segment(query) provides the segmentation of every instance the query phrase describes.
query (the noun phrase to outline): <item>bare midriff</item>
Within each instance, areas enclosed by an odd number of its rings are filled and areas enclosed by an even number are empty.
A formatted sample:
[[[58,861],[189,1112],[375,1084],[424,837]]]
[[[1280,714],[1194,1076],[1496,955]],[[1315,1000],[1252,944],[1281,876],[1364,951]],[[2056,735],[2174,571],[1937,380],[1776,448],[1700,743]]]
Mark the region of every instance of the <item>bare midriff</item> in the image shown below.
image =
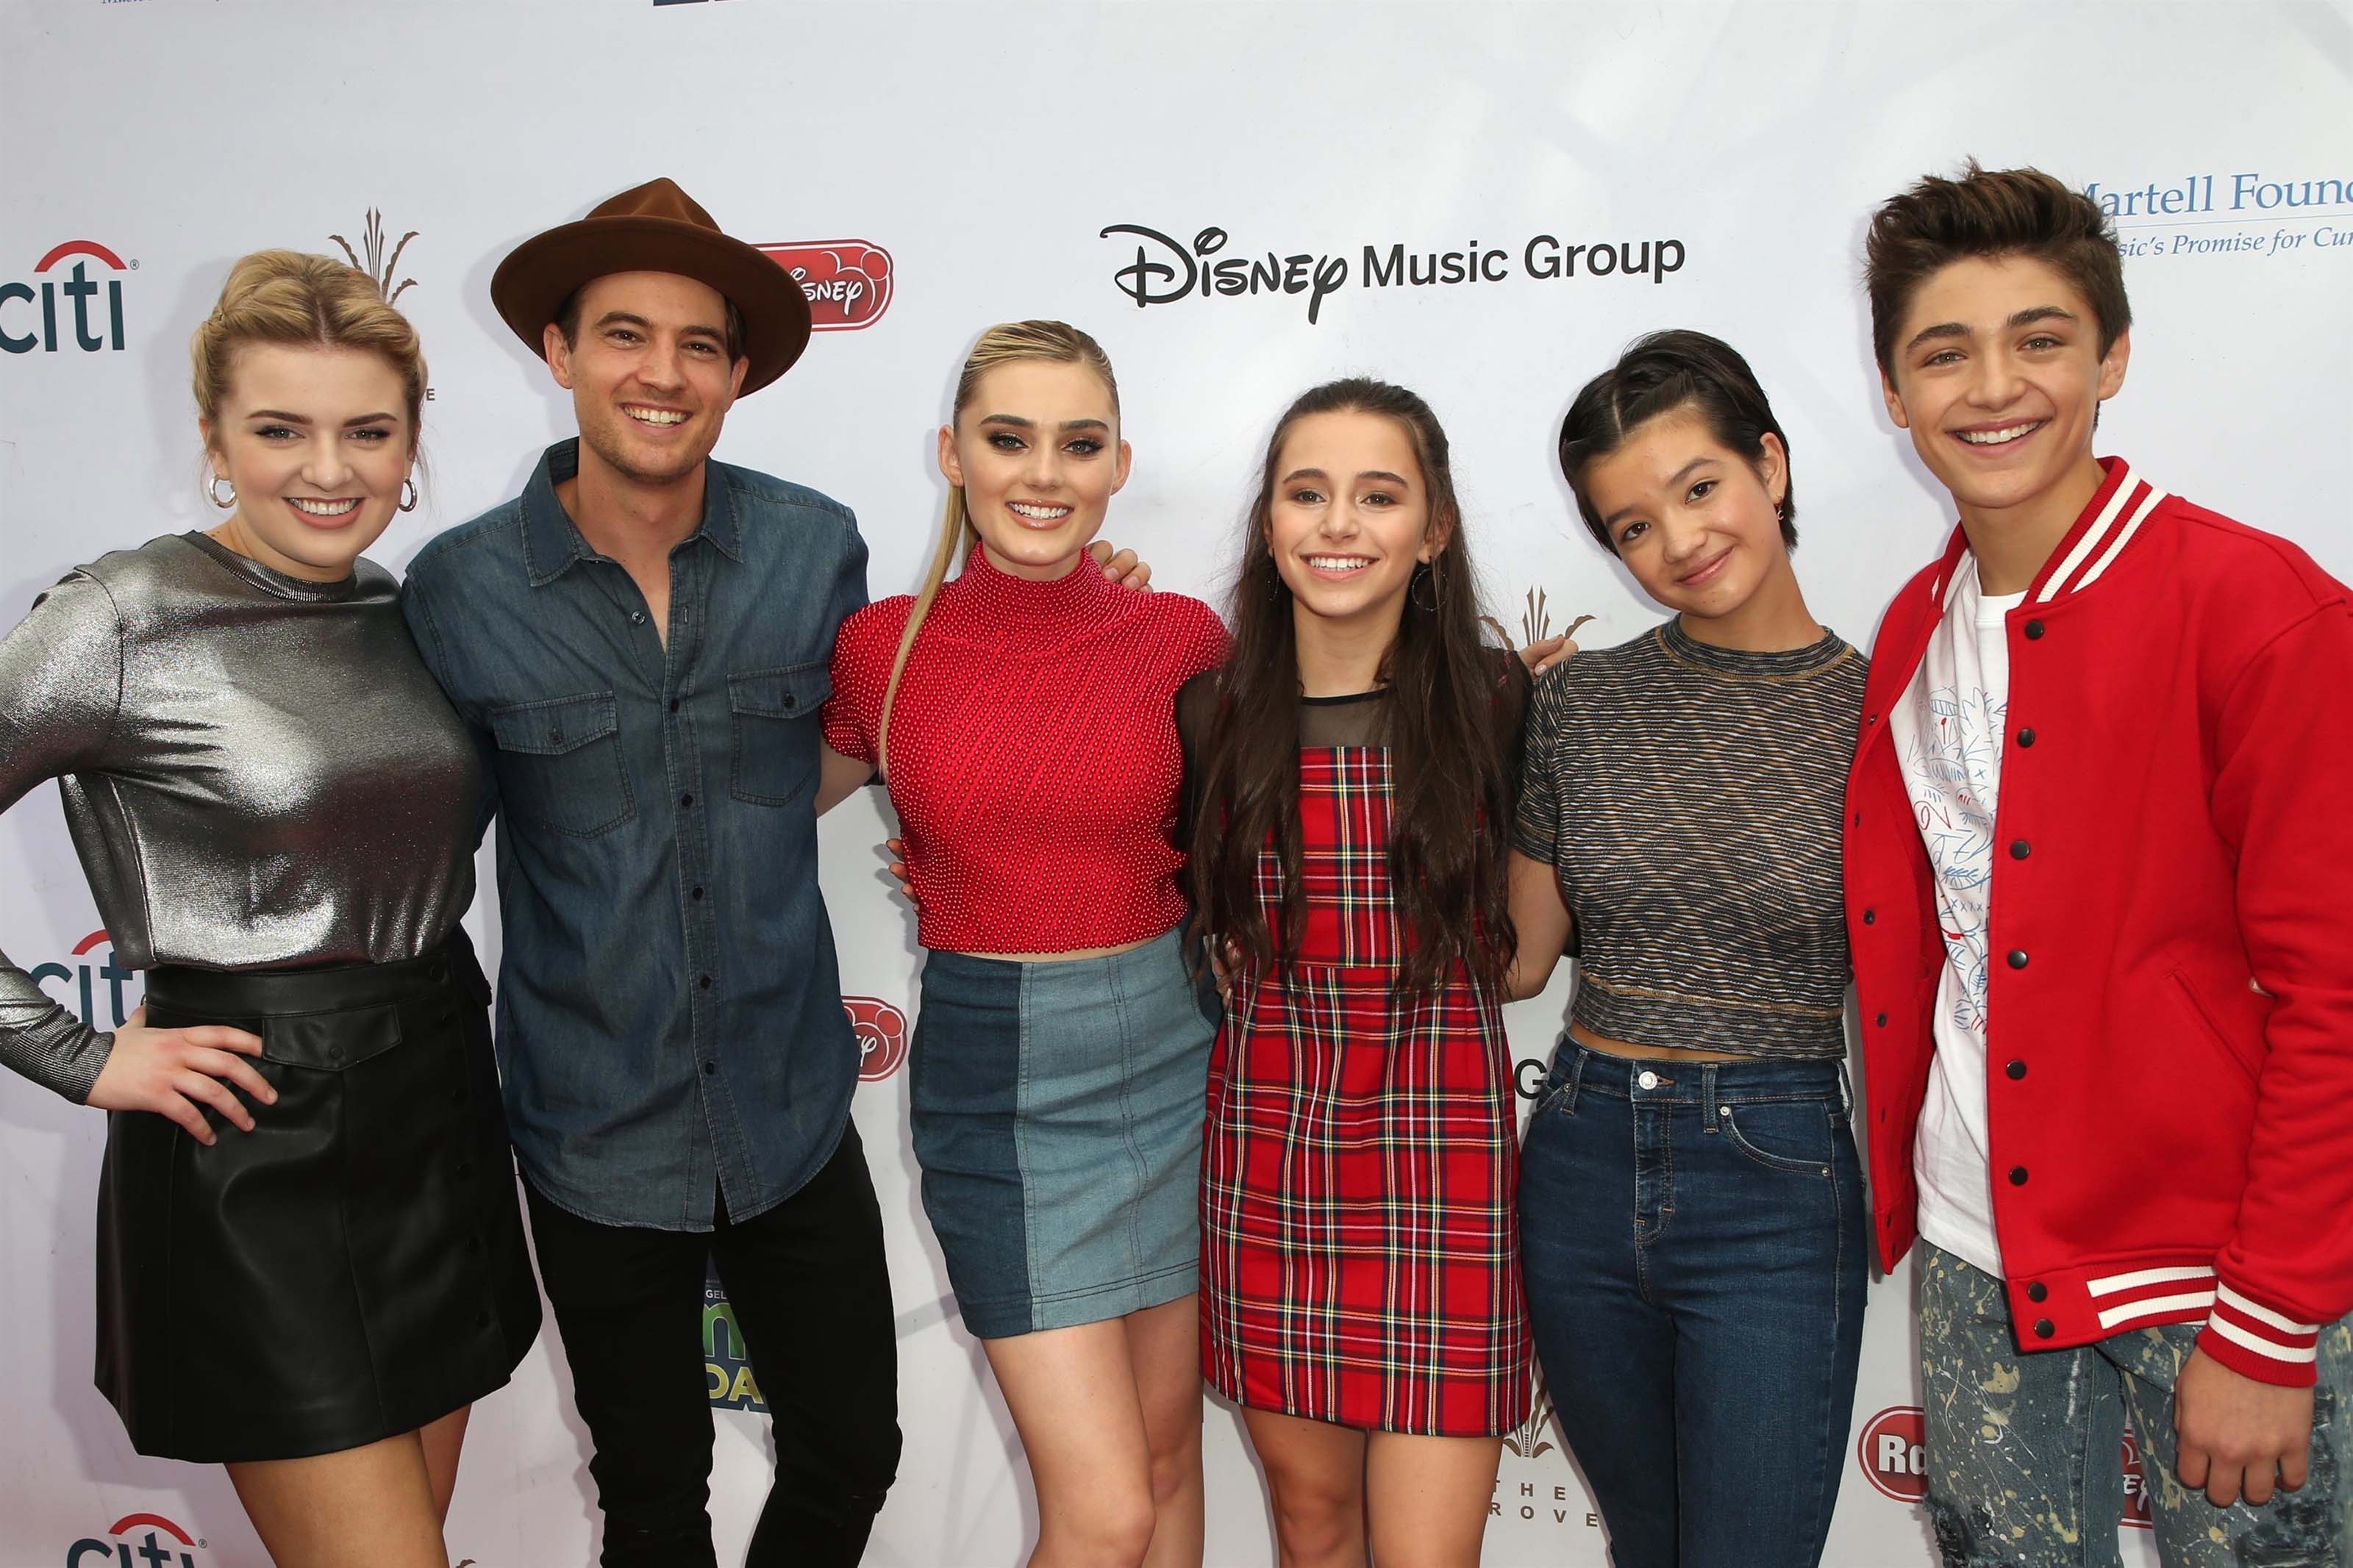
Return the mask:
[[[1664,1047],[1627,1042],[1600,1036],[1578,1025],[1571,1025],[1569,1034],[1576,1042],[1597,1053],[1636,1059],[1660,1059],[1709,1062],[1740,1062],[1758,1059],[1752,1056],[1676,1047]]]
[[[1046,952],[1024,953],[963,952],[958,955],[1010,963],[1037,963],[1067,962],[1110,957],[1134,951],[1160,939],[1155,936],[1111,946]]]

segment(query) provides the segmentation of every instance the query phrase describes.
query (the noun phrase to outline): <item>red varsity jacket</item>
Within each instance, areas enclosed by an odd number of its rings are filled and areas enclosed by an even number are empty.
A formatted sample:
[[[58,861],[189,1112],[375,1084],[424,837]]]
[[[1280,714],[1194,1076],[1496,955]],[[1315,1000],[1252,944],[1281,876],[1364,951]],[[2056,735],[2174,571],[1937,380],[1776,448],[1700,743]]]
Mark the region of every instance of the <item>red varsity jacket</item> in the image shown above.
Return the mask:
[[[2346,590],[2295,545],[2163,493],[2111,458],[2104,484],[2007,621],[2010,673],[1990,893],[1988,1093],[1993,1203],[2009,1301],[2021,1349],[2070,1347],[2153,1324],[2202,1321],[2200,1348],[2241,1373],[2281,1385],[2312,1384],[2318,1329],[2353,1310],[2353,608]],[[1945,954],[1929,864],[1888,725],[1939,622],[1967,540],[1957,530],[1942,559],[1905,586],[1877,637],[1848,793],[1846,910],[1862,1021],[1877,1242],[1890,1268],[1915,1239],[1914,1140],[1934,1048],[1932,1015]]]

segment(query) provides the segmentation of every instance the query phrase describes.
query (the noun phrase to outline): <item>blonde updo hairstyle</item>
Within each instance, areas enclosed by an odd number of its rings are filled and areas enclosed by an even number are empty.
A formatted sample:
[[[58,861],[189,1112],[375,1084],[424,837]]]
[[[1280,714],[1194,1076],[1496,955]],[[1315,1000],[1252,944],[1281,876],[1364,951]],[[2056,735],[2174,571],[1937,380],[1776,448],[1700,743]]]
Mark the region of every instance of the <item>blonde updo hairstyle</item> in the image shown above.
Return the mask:
[[[382,355],[402,379],[412,457],[417,455],[420,414],[428,375],[417,332],[407,318],[387,302],[375,279],[343,261],[282,248],[255,252],[235,262],[214,309],[190,340],[194,397],[200,415],[210,426],[217,426],[239,349],[258,343],[368,351]]]
[[[995,325],[982,333],[965,361],[955,389],[951,422],[958,420],[976,397],[979,383],[989,371],[1008,363],[1033,361],[1085,365],[1100,375],[1109,395],[1114,421],[1119,416],[1119,395],[1111,363],[1098,342],[1083,331],[1059,321],[1031,320]],[[878,724],[877,763],[887,773],[887,742],[894,697],[919,631],[954,564],[968,557],[979,536],[969,520],[963,487],[951,486],[934,556],[907,620],[886,687]]]

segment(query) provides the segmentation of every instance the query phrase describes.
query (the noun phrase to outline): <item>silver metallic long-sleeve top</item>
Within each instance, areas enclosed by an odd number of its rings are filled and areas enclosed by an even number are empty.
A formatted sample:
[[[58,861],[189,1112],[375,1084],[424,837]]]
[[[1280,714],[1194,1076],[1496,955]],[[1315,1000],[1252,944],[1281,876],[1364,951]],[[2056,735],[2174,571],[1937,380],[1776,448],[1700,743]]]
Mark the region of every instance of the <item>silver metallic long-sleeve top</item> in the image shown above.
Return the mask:
[[[59,778],[69,828],[119,961],[132,969],[169,963],[223,969],[399,961],[434,950],[470,903],[481,768],[472,742],[417,654],[389,574],[364,559],[343,583],[317,584],[280,574],[193,531],[102,557],[48,590],[0,645],[0,811],[46,778]],[[0,1063],[77,1101],[86,1100],[112,1044],[0,953]]]

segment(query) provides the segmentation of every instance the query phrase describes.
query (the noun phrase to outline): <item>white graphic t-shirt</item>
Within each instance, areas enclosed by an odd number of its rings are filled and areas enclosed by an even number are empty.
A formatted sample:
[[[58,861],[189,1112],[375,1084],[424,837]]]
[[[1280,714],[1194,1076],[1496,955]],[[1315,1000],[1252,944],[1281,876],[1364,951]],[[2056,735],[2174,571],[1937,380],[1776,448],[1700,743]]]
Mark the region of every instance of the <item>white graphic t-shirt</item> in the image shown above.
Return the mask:
[[[1963,554],[1943,620],[1930,638],[1921,666],[1889,717],[1902,770],[1936,879],[1947,960],[1939,982],[1934,1024],[1936,1050],[1914,1150],[1918,1229],[1923,1237],[1988,1273],[2000,1275],[2000,1255],[1992,1214],[1987,1101],[1988,934],[1996,813],[2008,697],[2007,616],[2026,595],[1982,596],[1975,557]]]

